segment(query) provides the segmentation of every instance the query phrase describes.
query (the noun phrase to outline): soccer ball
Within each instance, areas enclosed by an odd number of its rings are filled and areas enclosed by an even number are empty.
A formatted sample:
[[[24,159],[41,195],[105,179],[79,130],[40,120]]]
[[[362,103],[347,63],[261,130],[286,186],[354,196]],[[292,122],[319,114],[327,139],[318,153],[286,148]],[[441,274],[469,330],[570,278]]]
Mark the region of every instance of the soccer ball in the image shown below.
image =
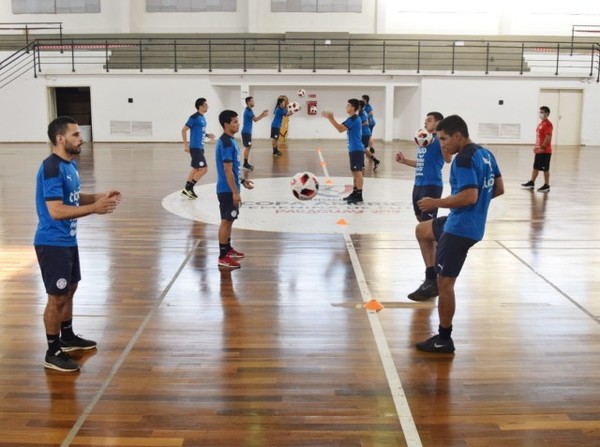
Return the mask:
[[[310,109],[310,113],[313,114],[317,114],[317,106],[311,106]]]
[[[311,200],[317,195],[319,188],[319,182],[317,178],[313,173],[304,171],[306,172],[300,172],[293,176],[290,182],[292,192],[296,199],[303,200]]]
[[[293,102],[288,105],[288,110],[292,111],[294,113],[298,112],[301,108],[299,103],[295,102]]]
[[[305,97],[306,93],[307,92],[303,89],[298,89],[297,92],[297,96],[301,98]]]
[[[434,138],[433,134],[429,132],[426,129],[422,128],[424,129],[419,129],[415,134],[414,139],[415,143],[420,147],[425,147],[429,146],[432,142]]]

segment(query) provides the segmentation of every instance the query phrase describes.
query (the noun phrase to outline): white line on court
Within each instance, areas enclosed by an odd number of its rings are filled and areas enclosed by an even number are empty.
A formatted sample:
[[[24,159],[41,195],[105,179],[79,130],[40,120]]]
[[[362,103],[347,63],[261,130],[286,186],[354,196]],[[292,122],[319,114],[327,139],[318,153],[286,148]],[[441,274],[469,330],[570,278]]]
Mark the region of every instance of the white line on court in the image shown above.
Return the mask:
[[[367,314],[392,395],[393,399],[403,432],[408,447],[423,447],[397,372],[396,367],[378,316],[376,311],[367,311]],[[364,303],[370,301],[371,297],[357,254],[350,235],[344,234],[347,249],[350,257]]]
[[[367,314],[390,389],[395,406],[403,432],[408,447],[423,447],[404,392],[397,371],[396,367],[378,316],[376,311],[367,311]],[[363,301],[365,303],[371,300],[371,295],[354,246],[350,234],[344,234],[344,238],[347,248],[357,280]],[[329,177],[325,161],[320,148],[316,148],[326,177]]]
[[[92,400],[83,411],[59,447],[69,447],[88,417],[104,394],[122,365],[137,342],[143,333],[150,321],[186,265],[200,242],[200,240],[197,240],[167,286],[163,291],[148,313],[139,327],[113,366],[110,373],[104,381],[94,396]]]

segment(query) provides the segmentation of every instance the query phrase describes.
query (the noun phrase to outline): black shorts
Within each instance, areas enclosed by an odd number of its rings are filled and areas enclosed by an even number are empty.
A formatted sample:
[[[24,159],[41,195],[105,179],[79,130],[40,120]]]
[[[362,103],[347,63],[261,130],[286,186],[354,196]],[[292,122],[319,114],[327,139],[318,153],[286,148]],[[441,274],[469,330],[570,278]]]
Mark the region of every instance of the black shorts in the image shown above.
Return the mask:
[[[540,171],[549,171],[550,167],[551,153],[536,153],[534,159],[533,169]]]
[[[234,206],[233,199],[233,193],[229,192],[223,193],[217,193],[219,203],[220,215],[222,220],[233,221],[237,219],[239,214],[239,207]]]
[[[278,140],[280,135],[280,128],[278,128],[272,127],[271,130],[270,138],[273,139]]]
[[[369,142],[371,137],[370,135],[362,135],[361,140],[364,147],[366,150],[369,146]]]
[[[207,168],[207,163],[204,154],[204,149],[194,148],[190,148],[191,163],[191,167],[195,169]]]
[[[78,283],[81,279],[80,263],[78,250],[78,246],[70,247],[36,245],[35,249],[43,280],[45,287],[47,293],[53,295],[63,295],[69,292],[70,285]]]
[[[415,185],[413,188],[412,199],[413,207],[415,214],[419,221],[425,221],[430,220],[437,217],[438,210],[429,211],[425,212],[420,210],[417,204],[419,200],[425,197],[437,198],[441,198],[443,190],[442,186],[431,185],[419,186]]]
[[[352,172],[358,171],[362,171],[363,170],[365,165],[364,162],[364,158],[365,154],[363,150],[359,151],[353,151],[349,152],[350,168]]]
[[[250,149],[251,149],[252,141],[252,134],[250,133],[243,133],[241,134],[242,138],[242,142],[244,147]]]
[[[448,216],[443,216],[432,221],[432,228],[435,238],[438,243],[436,250],[435,263],[435,269],[437,274],[441,276],[454,278],[458,277],[466,259],[469,249],[479,241],[447,233],[443,231],[444,225]]]

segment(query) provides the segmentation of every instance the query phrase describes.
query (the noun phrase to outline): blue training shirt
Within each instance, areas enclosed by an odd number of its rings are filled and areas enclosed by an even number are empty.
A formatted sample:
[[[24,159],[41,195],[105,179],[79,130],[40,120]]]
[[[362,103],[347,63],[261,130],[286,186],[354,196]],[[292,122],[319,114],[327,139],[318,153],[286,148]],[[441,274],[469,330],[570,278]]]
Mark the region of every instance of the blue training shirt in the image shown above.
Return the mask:
[[[371,128],[369,126],[369,118],[367,113],[364,109],[359,115],[361,121],[362,129],[362,135],[365,136],[371,136],[372,134]]]
[[[364,108],[364,111],[367,113],[369,124],[372,128],[373,127],[376,125],[376,122],[373,115],[371,114],[373,110],[373,109],[370,103],[367,103]]]
[[[434,137],[434,139],[430,145],[424,148],[420,147],[418,148],[415,173],[415,186],[426,186],[433,185],[443,187],[442,170],[445,162],[440,143],[437,137]]]
[[[281,128],[282,123],[283,119],[287,114],[287,108],[277,107],[274,110],[274,115],[271,126],[273,128],[277,128],[277,129]]]
[[[53,220],[49,213],[46,201],[60,200],[64,204],[70,206],[79,206],[80,182],[78,171],[75,161],[68,161],[53,153],[42,162],[37,174],[36,185],[36,209],[38,217],[38,225],[34,239],[34,245],[44,245],[68,247],[77,246],[77,219]]]
[[[489,205],[492,198],[495,179],[501,176],[501,174],[494,155],[487,149],[474,144],[470,144],[458,152],[451,165],[450,180],[452,195],[469,188],[478,188],[478,198],[476,203],[467,207],[451,209],[444,227],[444,232],[479,241],[483,238]]]
[[[189,145],[190,149],[204,149],[204,139],[205,141],[207,123],[205,117],[198,112],[197,112],[189,117],[185,125],[190,129],[190,138]]]
[[[232,167],[234,178],[238,191],[240,190],[241,172],[240,155],[240,151],[235,139],[227,134],[223,134],[218,140],[216,146],[215,155],[217,175],[216,192],[221,193],[232,192],[231,188],[230,188],[225,174],[224,163],[233,163]]]
[[[358,151],[364,152],[364,147],[362,143],[362,124],[360,118],[356,113],[346,119],[342,124],[347,128],[347,143],[349,152]]]
[[[246,107],[243,114],[243,124],[242,128],[241,133],[247,134],[251,134],[253,129],[253,119],[255,115],[251,107]]]

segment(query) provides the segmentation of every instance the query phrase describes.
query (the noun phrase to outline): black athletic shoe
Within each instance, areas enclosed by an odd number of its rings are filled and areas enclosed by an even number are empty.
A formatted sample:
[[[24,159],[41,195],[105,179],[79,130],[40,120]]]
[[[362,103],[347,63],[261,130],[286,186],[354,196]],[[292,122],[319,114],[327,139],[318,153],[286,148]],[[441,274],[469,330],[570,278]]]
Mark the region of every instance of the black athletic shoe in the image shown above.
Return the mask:
[[[281,151],[277,150],[273,152],[273,157],[279,157],[283,155],[283,153]]]
[[[445,340],[441,339],[439,335],[436,335],[426,340],[416,344],[416,348],[421,351],[436,353],[452,353],[456,350],[452,339]]]
[[[248,163],[244,163],[243,168],[243,169],[252,171],[254,168],[254,166]]]
[[[526,189],[530,189],[530,190],[534,189],[535,185],[533,181],[529,180],[531,181],[525,182],[527,183],[522,183],[521,186]]]
[[[67,354],[61,350],[52,355],[47,353],[46,354],[44,364],[44,368],[52,369],[63,372],[74,372],[79,370],[79,364],[74,360]]]
[[[354,192],[353,190],[352,193],[351,193],[347,196],[342,199],[345,201],[347,201],[354,197],[356,194],[355,190]]]
[[[374,165],[373,166],[373,170],[376,171],[378,167],[381,162],[380,160],[375,158],[376,157],[373,157],[373,161]]]
[[[60,340],[60,344],[62,351],[67,352],[78,350],[88,350],[96,348],[97,344],[95,341],[85,339],[81,337],[76,335],[73,339],[65,340],[61,337]]]
[[[181,195],[186,198],[191,199],[197,199],[198,197],[193,190],[190,190],[184,189],[181,191]]]
[[[436,279],[426,279],[419,287],[418,289],[408,295],[408,298],[414,301],[425,301],[435,297],[439,295]]]
[[[550,185],[546,184],[544,184],[544,185],[536,190],[539,192],[546,193],[550,192]]]
[[[354,196],[348,198],[347,203],[348,204],[355,204],[362,203],[363,201],[363,199],[362,194],[354,194]]]

